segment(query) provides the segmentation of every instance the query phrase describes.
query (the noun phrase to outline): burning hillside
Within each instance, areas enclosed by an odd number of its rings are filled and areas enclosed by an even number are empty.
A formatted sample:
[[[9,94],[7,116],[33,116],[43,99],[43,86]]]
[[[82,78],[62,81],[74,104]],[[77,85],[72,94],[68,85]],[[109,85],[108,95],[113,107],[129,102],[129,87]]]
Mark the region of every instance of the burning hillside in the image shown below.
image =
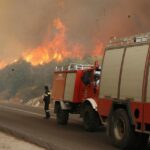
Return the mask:
[[[58,18],[53,21],[53,27],[56,31],[54,36],[52,37],[50,32],[47,37],[43,42],[41,45],[34,49],[30,49],[23,53],[23,59],[29,62],[33,65],[37,65],[47,63],[53,60],[60,62],[65,59],[68,58],[77,58],[81,59],[86,55],[88,54],[93,56],[102,55],[103,53],[103,47],[102,43],[97,42],[96,47],[95,45],[95,50],[89,52],[92,52],[90,53],[86,52],[85,46],[79,43],[76,43],[72,45],[68,42],[67,35],[67,28],[59,18]],[[53,38],[50,38],[51,37]]]
[[[52,33],[48,31],[48,33],[46,37],[40,45],[33,49],[29,49],[23,52],[21,58],[22,59],[30,63],[35,66],[51,62],[53,60],[57,62],[61,62],[65,59],[69,58],[73,58],[82,59],[85,55],[96,56],[102,56],[103,54],[103,44],[100,42],[99,41],[95,42],[95,47],[94,49],[89,51],[89,50],[86,49],[86,46],[80,43],[75,43],[71,44],[68,39],[67,34],[67,28],[63,22],[62,23],[61,19],[57,18],[58,19],[54,19],[53,24],[53,29],[55,32],[52,36]],[[16,58],[13,62],[9,62],[2,60],[0,62],[0,67],[1,69],[8,65],[17,61],[17,59]]]

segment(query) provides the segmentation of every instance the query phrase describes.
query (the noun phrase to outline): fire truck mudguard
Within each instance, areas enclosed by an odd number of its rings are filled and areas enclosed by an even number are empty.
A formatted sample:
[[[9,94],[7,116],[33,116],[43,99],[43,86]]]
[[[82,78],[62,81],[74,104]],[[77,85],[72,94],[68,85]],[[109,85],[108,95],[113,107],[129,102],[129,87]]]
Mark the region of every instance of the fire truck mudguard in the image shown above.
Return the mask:
[[[97,105],[96,101],[92,98],[87,98],[85,102],[89,102],[94,110],[97,111]]]

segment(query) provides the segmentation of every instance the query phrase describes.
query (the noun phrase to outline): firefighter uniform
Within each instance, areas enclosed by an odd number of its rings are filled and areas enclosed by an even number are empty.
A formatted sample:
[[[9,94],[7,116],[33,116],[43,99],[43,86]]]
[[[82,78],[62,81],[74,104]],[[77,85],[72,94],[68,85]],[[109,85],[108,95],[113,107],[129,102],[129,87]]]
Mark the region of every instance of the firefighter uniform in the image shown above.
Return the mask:
[[[45,87],[45,92],[43,102],[44,100],[45,105],[44,106],[45,114],[45,118],[48,118],[46,119],[50,118],[49,106],[50,102],[51,93],[48,89],[48,87]]]

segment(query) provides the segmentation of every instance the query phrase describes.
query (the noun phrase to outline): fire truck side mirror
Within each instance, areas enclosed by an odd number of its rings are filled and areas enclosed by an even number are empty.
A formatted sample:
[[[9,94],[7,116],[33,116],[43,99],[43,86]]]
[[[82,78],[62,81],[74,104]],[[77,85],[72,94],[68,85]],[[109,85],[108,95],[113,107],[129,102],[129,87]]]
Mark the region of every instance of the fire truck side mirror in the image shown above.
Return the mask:
[[[82,81],[86,86],[90,84],[91,80],[91,72],[90,71],[86,71],[86,73],[85,71],[81,79]]]

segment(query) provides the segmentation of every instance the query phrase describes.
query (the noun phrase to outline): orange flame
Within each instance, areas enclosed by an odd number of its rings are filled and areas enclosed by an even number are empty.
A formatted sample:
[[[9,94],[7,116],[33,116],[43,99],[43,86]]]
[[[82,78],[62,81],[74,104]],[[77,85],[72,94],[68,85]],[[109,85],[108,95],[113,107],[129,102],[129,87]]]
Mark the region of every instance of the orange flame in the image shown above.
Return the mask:
[[[49,41],[50,33],[49,32],[48,37],[41,45],[34,49],[30,49],[23,53],[23,57],[26,61],[31,63],[33,65],[37,65],[47,63],[53,60],[60,62],[66,58],[78,58],[82,59],[83,57],[86,53],[84,46],[80,44],[76,44],[72,46],[68,45],[67,42],[66,32],[67,30],[65,26],[59,18],[58,18],[53,21],[53,26],[56,30],[56,32],[53,38]],[[96,49],[92,52],[92,55],[102,55],[102,47],[103,47],[101,43],[99,43],[96,45]]]

